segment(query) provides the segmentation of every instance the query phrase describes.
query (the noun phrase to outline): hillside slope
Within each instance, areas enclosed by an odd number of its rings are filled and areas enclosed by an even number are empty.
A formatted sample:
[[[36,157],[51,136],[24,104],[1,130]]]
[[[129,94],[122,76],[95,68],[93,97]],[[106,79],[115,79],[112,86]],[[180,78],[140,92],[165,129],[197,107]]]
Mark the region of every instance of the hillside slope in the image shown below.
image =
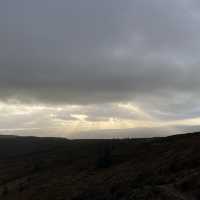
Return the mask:
[[[200,199],[200,133],[193,133],[162,138],[140,139],[108,140],[70,140],[55,138],[13,137],[0,137],[0,199],[11,200],[56,200],[66,200],[70,199],[77,200],[107,200],[105,199],[118,200],[126,199],[135,200],[151,199],[154,200],[165,199],[174,200],[183,200],[187,199],[196,200]]]

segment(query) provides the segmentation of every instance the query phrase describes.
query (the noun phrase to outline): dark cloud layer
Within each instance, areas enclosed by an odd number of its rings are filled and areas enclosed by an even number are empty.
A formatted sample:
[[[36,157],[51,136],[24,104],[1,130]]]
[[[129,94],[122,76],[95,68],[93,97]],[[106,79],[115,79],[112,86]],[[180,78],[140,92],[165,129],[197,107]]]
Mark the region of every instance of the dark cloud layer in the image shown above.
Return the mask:
[[[185,102],[182,98],[198,98],[200,93],[198,87],[200,83],[199,74],[200,27],[199,5],[198,1],[176,0],[171,1],[159,0],[126,0],[122,1],[114,0],[66,0],[37,0],[33,1],[27,0],[2,0],[0,6],[0,99],[5,101],[11,99],[15,99],[25,102],[80,104],[116,102],[133,100],[145,105],[149,108],[154,102],[164,110],[170,110],[177,109],[177,104],[185,108]],[[163,105],[167,98],[170,105]],[[191,99],[188,106],[195,104]]]

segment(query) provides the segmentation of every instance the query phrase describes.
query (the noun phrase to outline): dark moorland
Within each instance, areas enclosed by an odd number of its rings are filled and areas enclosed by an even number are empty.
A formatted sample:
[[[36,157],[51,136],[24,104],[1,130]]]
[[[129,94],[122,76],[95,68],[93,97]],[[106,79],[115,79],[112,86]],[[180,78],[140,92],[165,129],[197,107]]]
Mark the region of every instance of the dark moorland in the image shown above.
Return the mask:
[[[17,136],[0,136],[0,199],[3,200],[105,200],[147,200],[185,200],[187,199],[196,200],[200,199],[200,133],[186,134],[160,138],[142,139],[100,140],[70,140],[59,138],[15,137]]]

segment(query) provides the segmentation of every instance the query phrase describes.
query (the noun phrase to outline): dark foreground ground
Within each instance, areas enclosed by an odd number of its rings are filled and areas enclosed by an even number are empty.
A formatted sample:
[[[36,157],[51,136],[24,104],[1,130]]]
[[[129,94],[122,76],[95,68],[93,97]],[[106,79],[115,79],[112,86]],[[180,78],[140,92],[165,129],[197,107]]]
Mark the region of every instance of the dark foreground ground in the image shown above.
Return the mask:
[[[12,137],[0,136],[0,200],[66,200],[70,199],[75,200],[141,200],[145,199],[150,200],[184,200],[188,199],[195,200],[200,200],[200,133],[195,133],[163,138],[143,139],[105,140],[69,140],[56,138]]]

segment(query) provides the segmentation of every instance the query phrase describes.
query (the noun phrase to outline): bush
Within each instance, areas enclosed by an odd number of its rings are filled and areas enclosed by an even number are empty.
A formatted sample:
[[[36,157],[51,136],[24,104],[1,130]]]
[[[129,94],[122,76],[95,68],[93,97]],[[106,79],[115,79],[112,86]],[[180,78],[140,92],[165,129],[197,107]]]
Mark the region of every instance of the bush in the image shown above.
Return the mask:
[[[25,184],[21,183],[19,183],[18,187],[18,191],[21,192],[25,190]]]
[[[2,192],[2,196],[6,196],[8,193],[8,188],[6,184],[3,188]]]
[[[100,168],[106,168],[111,166],[112,162],[111,151],[111,147],[110,143],[106,143],[102,145],[99,149],[97,163],[97,167]]]

